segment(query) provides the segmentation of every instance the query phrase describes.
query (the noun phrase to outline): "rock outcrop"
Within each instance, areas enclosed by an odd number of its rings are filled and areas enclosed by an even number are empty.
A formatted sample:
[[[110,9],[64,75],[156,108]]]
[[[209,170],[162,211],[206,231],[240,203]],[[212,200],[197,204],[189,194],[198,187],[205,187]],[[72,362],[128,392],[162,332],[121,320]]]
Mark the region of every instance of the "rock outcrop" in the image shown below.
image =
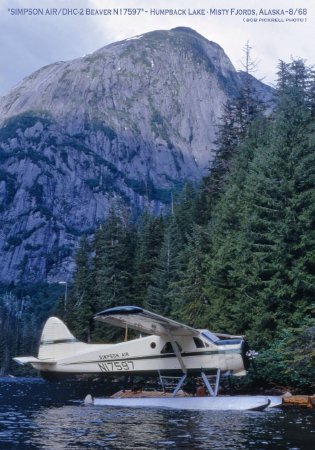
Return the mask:
[[[0,282],[18,281],[35,282],[40,280],[57,281],[71,276],[73,269],[73,254],[79,235],[92,232],[99,223],[104,220],[111,205],[127,205],[134,213],[146,207],[157,213],[170,201],[171,191],[179,188],[187,180],[197,182],[205,172],[213,156],[216,128],[223,111],[223,105],[242,88],[244,76],[236,71],[220,46],[207,40],[191,29],[178,28],[168,31],[156,31],[112,44],[82,58],[66,62],[59,62],[42,68],[25,79],[13,90],[0,100],[0,260]],[[262,100],[269,100],[273,90],[255,79],[255,86]]]

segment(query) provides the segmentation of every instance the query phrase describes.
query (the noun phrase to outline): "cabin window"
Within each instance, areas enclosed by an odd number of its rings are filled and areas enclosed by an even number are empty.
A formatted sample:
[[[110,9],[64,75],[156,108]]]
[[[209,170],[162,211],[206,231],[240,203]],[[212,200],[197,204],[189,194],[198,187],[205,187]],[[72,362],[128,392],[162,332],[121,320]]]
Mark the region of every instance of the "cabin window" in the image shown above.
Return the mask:
[[[161,349],[161,354],[166,354],[170,353],[174,354],[174,352],[173,347],[171,342],[166,342],[162,350]],[[180,352],[182,351],[182,349],[180,345],[176,342],[176,343],[178,347]]]
[[[195,337],[193,338],[196,348],[204,348],[205,346],[203,342],[200,338]]]
[[[170,353],[174,353],[174,352],[171,342],[167,342],[164,346],[162,350],[161,351],[162,354]]]
[[[155,342],[151,342],[150,345],[150,346],[152,349],[156,348],[156,343]]]

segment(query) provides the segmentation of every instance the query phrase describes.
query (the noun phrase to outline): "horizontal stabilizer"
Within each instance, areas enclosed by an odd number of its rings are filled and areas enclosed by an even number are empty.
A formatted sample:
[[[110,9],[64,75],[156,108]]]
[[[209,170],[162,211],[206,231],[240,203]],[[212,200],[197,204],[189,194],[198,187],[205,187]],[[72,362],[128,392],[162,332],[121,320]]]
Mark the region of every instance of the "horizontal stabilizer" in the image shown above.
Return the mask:
[[[46,364],[44,365],[50,364],[52,365],[56,363],[56,361],[54,360],[40,360],[37,358],[30,356],[28,357],[17,357],[13,358],[14,361],[21,365],[30,364],[34,364],[32,363],[39,364]]]

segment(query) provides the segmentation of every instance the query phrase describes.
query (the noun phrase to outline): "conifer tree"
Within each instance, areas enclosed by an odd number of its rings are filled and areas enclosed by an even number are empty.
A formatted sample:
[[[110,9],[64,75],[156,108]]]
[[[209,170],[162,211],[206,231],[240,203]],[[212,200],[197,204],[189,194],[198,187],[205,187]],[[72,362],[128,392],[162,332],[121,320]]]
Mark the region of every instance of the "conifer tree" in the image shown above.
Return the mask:
[[[255,79],[251,75],[257,65],[257,61],[253,60],[251,56],[252,47],[247,42],[244,48],[244,59],[242,63],[244,70],[241,74],[242,85],[239,91],[235,97],[228,101],[224,107],[224,111],[218,126],[215,155],[210,167],[209,173],[202,181],[200,190],[196,205],[198,216],[197,220],[199,224],[205,224],[211,219],[212,212],[224,188],[225,183],[230,174],[232,161],[239,150],[239,147],[245,139],[252,139],[254,133],[262,134],[262,130],[265,126],[266,119],[265,112],[268,106],[261,101],[257,92],[254,86]]]
[[[160,314],[169,315],[171,310],[171,301],[169,297],[169,289],[171,281],[176,277],[179,269],[178,260],[178,256],[182,248],[182,237],[180,229],[174,216],[170,216],[166,225],[161,248],[158,259],[156,268],[153,275],[151,284],[149,285],[145,303],[145,307]]]
[[[76,337],[85,341],[90,341],[90,329],[89,325],[92,317],[97,311],[95,296],[94,285],[92,279],[92,251],[91,246],[86,236],[83,236],[80,241],[79,247],[75,257],[76,269],[72,286],[68,298],[66,316],[65,318]]]
[[[279,81],[280,87],[277,107],[271,133],[271,140],[268,146],[257,153],[251,164],[251,169],[245,187],[247,200],[251,206],[247,216],[249,249],[252,255],[252,262],[249,273],[248,284],[253,296],[260,299],[259,309],[269,323],[268,329],[283,326],[297,326],[306,313],[315,292],[314,284],[315,280],[311,267],[314,266],[314,244],[315,194],[314,190],[315,180],[315,156],[313,143],[314,127],[308,100],[309,86],[309,71],[302,61],[298,60],[288,64],[285,69],[281,64],[282,71]]]
[[[174,309],[173,304],[175,300],[175,294],[174,289],[182,274],[186,270],[188,259],[187,251],[188,251],[187,243],[192,232],[195,218],[195,205],[196,191],[192,184],[187,183],[180,195],[178,202],[174,204],[166,220],[164,234],[159,256],[157,266],[147,293],[146,306],[162,314],[171,314]]]
[[[145,211],[141,217],[138,231],[137,242],[135,253],[134,284],[134,303],[139,306],[143,306],[147,295],[147,291],[153,280],[153,276],[156,269],[163,238],[164,228],[164,220],[162,216],[156,218]]]
[[[94,268],[93,278],[95,285],[95,294],[97,307],[98,311],[113,307],[132,303],[133,297],[133,285],[135,232],[133,228],[130,224],[123,221],[122,217],[117,215],[112,209],[107,220],[95,234],[95,241],[94,245],[95,249]],[[117,334],[117,330],[111,330],[100,331],[105,327],[99,327],[96,323],[97,335],[109,338],[114,338]]]
[[[207,228],[194,224],[193,231],[189,237],[187,243],[182,251],[182,256],[186,263],[183,269],[178,273],[178,279],[169,284],[169,293],[172,297],[172,316],[178,320],[182,321],[196,327],[204,327],[208,325],[205,319],[208,314],[208,301],[204,291],[206,279],[206,259],[209,251],[210,239]]]
[[[186,182],[180,194],[178,200],[173,207],[173,211],[169,213],[175,218],[180,234],[180,239],[182,239],[184,244],[186,243],[188,238],[191,234],[193,229],[193,225],[196,220],[196,200],[197,192],[195,188],[191,182]]]
[[[233,170],[221,200],[217,206],[212,223],[213,240],[209,263],[207,294],[212,303],[211,316],[221,326],[227,325],[232,331],[239,332],[249,331],[249,335],[260,344],[267,341],[280,326],[293,324],[306,314],[307,304],[314,293],[314,282],[310,268],[314,257],[312,247],[314,240],[312,228],[314,223],[314,152],[310,140],[312,136],[310,117],[310,109],[307,105],[308,92],[307,83],[300,78],[308,74],[300,64],[282,65],[280,76],[278,101],[273,120],[266,131],[263,140],[256,141],[256,146],[248,145],[248,140],[244,141],[235,160]],[[240,171],[241,160],[248,163],[246,170]]]

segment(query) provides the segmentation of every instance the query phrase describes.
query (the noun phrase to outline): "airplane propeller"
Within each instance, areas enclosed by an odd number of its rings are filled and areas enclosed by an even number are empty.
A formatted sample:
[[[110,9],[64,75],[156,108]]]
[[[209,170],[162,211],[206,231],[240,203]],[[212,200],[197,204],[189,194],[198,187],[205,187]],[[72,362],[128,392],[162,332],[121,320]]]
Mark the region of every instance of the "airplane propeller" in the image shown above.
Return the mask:
[[[248,358],[250,366],[253,368],[255,376],[257,375],[257,367],[256,362],[255,360],[259,353],[254,350],[247,350],[246,355],[247,359]]]

